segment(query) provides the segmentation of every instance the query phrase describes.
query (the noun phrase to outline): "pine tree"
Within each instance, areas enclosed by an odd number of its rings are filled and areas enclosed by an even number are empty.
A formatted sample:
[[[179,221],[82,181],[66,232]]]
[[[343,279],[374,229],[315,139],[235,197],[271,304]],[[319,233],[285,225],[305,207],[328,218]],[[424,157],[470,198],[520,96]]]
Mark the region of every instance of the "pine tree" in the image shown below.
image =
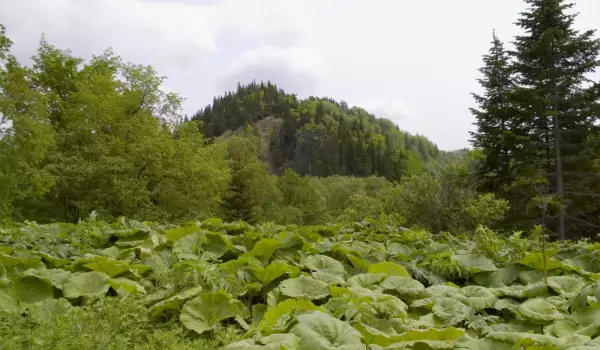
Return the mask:
[[[567,13],[574,5],[563,0],[524,0],[530,7],[522,13],[517,25],[524,31],[524,35],[515,37],[514,65],[520,90],[520,109],[527,117],[523,120],[530,129],[529,142],[524,148],[529,149],[537,149],[535,162],[539,167],[539,171],[547,177],[549,192],[553,194],[557,204],[556,213],[558,220],[556,228],[561,239],[566,239],[565,219],[567,210],[577,212],[577,200],[564,197],[581,180],[564,177],[570,173],[582,172],[590,161],[581,158],[581,148],[589,138],[598,132],[593,107],[600,97],[600,91],[587,86],[587,75],[595,70],[599,65],[600,41],[593,38],[594,30],[581,33],[573,28],[576,15]]]
[[[504,45],[494,31],[491,50],[483,58],[484,66],[479,69],[483,77],[477,80],[484,89],[483,95],[472,94],[479,108],[470,108],[476,119],[476,131],[471,133],[471,142],[473,146],[482,150],[483,159],[480,170],[481,186],[484,191],[502,192],[503,187],[510,182],[510,161],[516,150],[515,137],[513,131],[515,126],[512,119],[515,115],[514,100],[514,85],[509,53],[504,49]]]

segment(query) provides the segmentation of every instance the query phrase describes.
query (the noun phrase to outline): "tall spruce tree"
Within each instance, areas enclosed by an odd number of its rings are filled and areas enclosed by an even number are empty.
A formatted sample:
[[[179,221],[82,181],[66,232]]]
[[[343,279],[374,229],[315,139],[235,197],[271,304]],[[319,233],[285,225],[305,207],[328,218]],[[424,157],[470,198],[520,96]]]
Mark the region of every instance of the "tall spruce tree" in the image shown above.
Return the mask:
[[[581,179],[569,175],[585,174],[591,162],[582,150],[588,139],[598,132],[596,123],[597,117],[593,112],[594,106],[598,100],[600,92],[588,83],[588,75],[599,66],[600,41],[594,38],[594,30],[581,33],[572,28],[577,14],[567,13],[574,5],[563,0],[524,0],[530,6],[526,11],[522,12],[517,24],[525,33],[515,38],[514,67],[517,77],[521,123],[528,130],[526,143],[520,145],[522,149],[537,150],[521,160],[538,167],[537,172],[546,177],[548,190],[557,205],[554,213],[557,220],[554,227],[562,240],[567,237],[565,222],[567,216],[578,222],[582,220],[579,216],[586,215],[584,205],[579,198],[568,196],[570,194],[586,194]]]
[[[480,166],[481,190],[496,192],[503,192],[503,188],[511,181],[509,171],[511,158],[514,154],[516,144],[515,135],[512,131],[517,126],[512,123],[515,112],[514,101],[514,85],[510,62],[510,56],[503,43],[496,35],[494,30],[491,49],[483,58],[484,65],[479,70],[483,77],[478,80],[484,91],[482,95],[472,93],[478,107],[469,109],[477,120],[473,123],[476,127],[476,131],[471,133],[471,142],[473,146],[482,150],[483,159]]]

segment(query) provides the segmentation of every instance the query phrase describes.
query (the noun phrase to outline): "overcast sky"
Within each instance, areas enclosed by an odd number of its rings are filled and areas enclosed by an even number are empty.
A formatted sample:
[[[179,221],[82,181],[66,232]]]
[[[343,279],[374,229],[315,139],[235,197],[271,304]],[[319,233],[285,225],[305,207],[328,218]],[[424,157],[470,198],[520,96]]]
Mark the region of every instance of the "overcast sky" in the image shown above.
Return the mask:
[[[521,0],[197,0],[0,0],[0,20],[7,28],[9,37],[15,42],[13,52],[24,61],[34,54],[43,32],[49,42],[61,48],[70,48],[75,55],[88,58],[111,47],[126,60],[151,65],[168,78],[164,88],[186,97],[185,110],[189,115],[212,101],[213,97],[235,87],[238,81],[270,80],[289,92],[304,96],[313,95],[330,97],[363,107],[377,115],[391,119],[406,131],[425,135],[445,150],[467,147],[473,119],[468,110],[474,104],[469,93],[480,90],[476,80],[482,57],[489,48],[493,29],[507,43],[518,32],[513,23],[525,6]],[[577,29],[600,29],[600,0],[575,0],[575,11],[580,12]]]

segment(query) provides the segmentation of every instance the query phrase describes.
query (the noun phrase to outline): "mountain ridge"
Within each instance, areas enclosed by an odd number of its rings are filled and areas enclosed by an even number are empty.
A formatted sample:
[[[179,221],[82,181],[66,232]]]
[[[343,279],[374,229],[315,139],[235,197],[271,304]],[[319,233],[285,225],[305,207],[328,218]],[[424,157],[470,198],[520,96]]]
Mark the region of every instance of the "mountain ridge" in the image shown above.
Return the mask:
[[[350,107],[343,101],[339,102],[330,98],[310,96],[300,100],[296,95],[287,93],[270,82],[253,82],[247,85],[238,84],[237,91],[230,91],[213,99],[213,103],[198,111],[191,119],[202,121],[201,131],[212,139],[240,131],[249,125],[260,135],[266,147],[263,157],[272,173],[279,174],[289,168],[303,175],[320,176],[343,175],[360,177],[375,175],[386,177],[390,180],[397,180],[405,173],[420,167],[425,163],[438,159],[446,153],[424,136],[410,134],[388,119],[377,117],[360,107]]]

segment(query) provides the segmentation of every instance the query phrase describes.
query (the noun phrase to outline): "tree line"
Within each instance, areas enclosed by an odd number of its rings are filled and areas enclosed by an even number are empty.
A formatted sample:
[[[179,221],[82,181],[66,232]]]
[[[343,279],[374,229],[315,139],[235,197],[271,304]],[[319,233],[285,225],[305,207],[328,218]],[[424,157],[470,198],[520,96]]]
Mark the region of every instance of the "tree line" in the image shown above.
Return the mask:
[[[189,118],[182,116],[180,95],[161,91],[162,78],[150,67],[126,62],[109,50],[86,61],[43,40],[30,67],[21,63],[11,54],[11,42],[2,26],[0,36],[0,221],[76,222],[92,214],[109,221],[121,216],[153,221],[184,222],[217,216],[229,220],[309,225],[340,221],[359,221],[378,216],[396,224],[438,232],[469,233],[482,224],[501,231],[526,230],[539,224],[556,233],[558,238],[595,237],[600,225],[600,84],[589,77],[599,65],[600,43],[592,31],[579,32],[573,28],[576,15],[570,13],[572,5],[562,0],[524,0],[530,7],[520,15],[517,23],[523,31],[508,48],[495,33],[481,69],[482,94],[475,94],[475,129],[470,138],[475,149],[444,153],[426,138],[407,134],[389,120],[378,118],[360,108],[327,98],[300,99],[269,82],[244,84],[218,98]]]
[[[181,117],[181,97],[160,90],[162,79],[151,67],[126,62],[109,50],[86,61],[42,40],[31,66],[22,65],[10,52],[11,42],[2,26],[0,38],[0,221],[76,222],[91,215],[110,221],[122,216],[143,220],[183,222],[217,216],[229,220],[243,220],[254,223],[271,221],[284,224],[314,225],[343,220],[358,221],[382,215],[392,220],[436,231],[472,228],[481,217],[467,208],[484,199],[467,183],[473,181],[471,165],[461,157],[453,159],[454,168],[436,164],[447,156],[425,138],[404,133],[389,121],[376,118],[363,110],[327,99],[310,98],[301,102],[270,84],[251,84],[221,98],[190,120]],[[277,100],[291,101],[289,112],[277,115],[277,104],[270,110],[254,110],[241,106],[260,95],[258,103],[263,104],[272,99],[270,94],[278,95]],[[246,119],[234,122],[229,119],[239,115],[261,118],[266,121]],[[325,147],[312,154],[307,153],[313,142]],[[278,122],[281,126],[280,137],[271,136]],[[334,156],[328,169],[326,156]],[[309,130],[320,131],[312,139]],[[485,218],[497,219],[495,214]]]

